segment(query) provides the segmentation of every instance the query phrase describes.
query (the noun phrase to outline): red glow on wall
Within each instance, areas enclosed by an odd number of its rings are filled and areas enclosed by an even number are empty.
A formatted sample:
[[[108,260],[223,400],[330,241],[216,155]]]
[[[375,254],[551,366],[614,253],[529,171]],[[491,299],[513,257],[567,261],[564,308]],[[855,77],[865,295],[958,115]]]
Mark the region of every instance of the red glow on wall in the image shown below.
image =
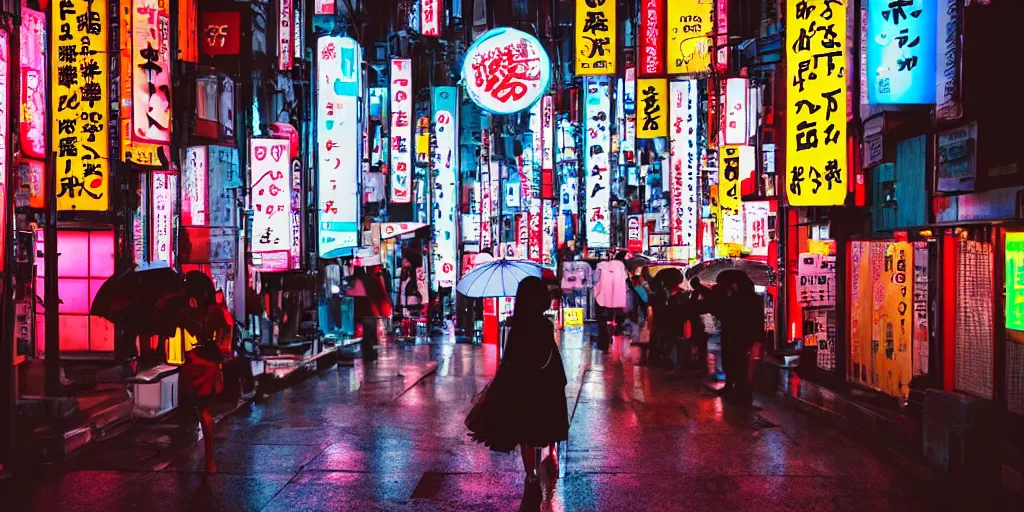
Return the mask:
[[[639,72],[640,76],[652,76],[664,74],[664,49],[665,43],[664,22],[665,12],[663,0],[642,0],[640,8],[640,33],[639,37],[640,47],[640,61]]]

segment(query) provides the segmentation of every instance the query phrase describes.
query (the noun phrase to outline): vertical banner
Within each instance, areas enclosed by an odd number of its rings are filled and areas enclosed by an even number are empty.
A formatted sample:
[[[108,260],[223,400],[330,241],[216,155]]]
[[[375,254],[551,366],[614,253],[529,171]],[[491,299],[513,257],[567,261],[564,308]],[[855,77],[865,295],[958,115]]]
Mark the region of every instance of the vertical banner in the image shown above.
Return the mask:
[[[204,146],[205,150],[208,187],[208,217],[210,226],[231,227],[236,225],[236,217],[235,194],[233,189],[242,187],[240,180],[235,180],[239,177],[238,168],[238,148],[223,146]]]
[[[637,131],[636,135],[638,139],[644,139],[664,137],[668,137],[668,83],[666,78],[654,78],[646,79],[642,78],[637,80],[637,97],[638,101],[637,124]]]
[[[616,71],[616,32],[617,28],[616,11],[617,2],[613,0],[576,0],[575,35],[575,73],[580,76],[614,75]]]
[[[555,200],[543,200],[542,210],[543,219],[542,221],[541,260],[542,265],[548,268],[555,269],[557,264],[556,251],[558,244],[556,240],[557,218],[556,216],[557,212]]]
[[[620,138],[620,142],[619,147],[620,151],[619,162],[635,166],[637,162],[636,159],[636,146],[635,142],[636,138],[637,119],[636,110],[636,66],[627,66],[625,70],[623,97],[623,109],[625,113],[624,126],[624,132]],[[666,100],[665,105],[666,110],[664,115],[667,115],[667,107],[668,103]]]
[[[542,151],[541,166],[542,170],[541,197],[544,199],[555,199],[554,185],[554,97],[546,94],[542,100],[542,114],[541,127]]]
[[[715,40],[716,53],[715,64],[715,72],[720,74],[728,71],[728,61],[730,48],[729,41],[729,37],[728,8],[729,0],[715,0],[715,17],[714,30],[716,35]]]
[[[151,191],[149,185],[149,176],[145,173],[138,173],[138,207],[132,211],[132,226],[133,260],[134,264],[140,264],[149,260],[149,249],[147,233],[149,228],[149,203],[151,195]]]
[[[724,119],[721,130],[723,139],[721,143],[725,145],[744,145],[748,143],[748,120],[749,80],[744,78],[730,78],[725,80],[725,99],[723,103]]]
[[[150,196],[152,200],[151,249],[151,261],[163,261],[173,266],[173,234],[175,195],[177,187],[177,180],[171,171],[152,171],[152,188]]]
[[[490,136],[486,130],[481,133],[481,145],[479,165],[478,183],[480,194],[480,246],[481,252],[484,252],[493,245],[491,234],[492,202],[490,180]]]
[[[208,154],[206,146],[194,146],[186,148],[181,181],[182,206],[181,225],[186,226],[204,226],[208,224],[207,210],[208,206]]]
[[[529,254],[530,234],[529,226],[530,218],[529,212],[520,212],[515,215],[516,239],[516,254],[518,259],[527,259]]]
[[[6,253],[7,238],[11,234],[7,232],[8,198],[11,193],[9,189],[12,179],[10,171],[12,167],[8,159],[9,118],[10,98],[10,75],[11,71],[10,44],[10,36],[6,29],[0,27],[0,272],[5,271],[4,264]]]
[[[456,194],[458,189],[457,174],[459,168],[458,161],[458,130],[459,96],[457,87],[444,86],[432,88],[433,123],[435,132],[436,147],[433,157],[433,214],[431,220],[433,231],[433,285],[436,290],[442,287],[454,287],[457,279],[457,252],[456,211],[458,207]]]
[[[533,201],[536,205],[536,209],[531,209],[528,218],[529,240],[528,239],[529,249],[528,256],[530,261],[540,264],[543,260],[542,254],[543,246],[543,217],[541,201],[538,199]]]
[[[120,18],[121,36],[120,60],[121,64],[120,87],[121,100],[119,113],[121,130],[121,160],[142,166],[167,169],[169,165],[169,147],[171,139],[171,77],[170,40],[171,26],[169,12],[163,0],[121,0],[121,14]]]
[[[321,258],[337,257],[345,249],[357,246],[359,196],[358,191],[360,162],[358,142],[361,136],[358,120],[361,50],[356,41],[348,37],[326,36],[318,39],[317,94],[317,123],[316,127],[319,212],[319,237],[318,252]],[[279,186],[291,190],[290,180]],[[285,158],[286,166],[290,166],[290,160]]]
[[[711,70],[710,54],[712,45],[710,37],[700,37],[706,35],[711,35],[714,31],[713,17],[715,6],[715,0],[672,0],[667,3],[667,27],[666,64],[668,74],[708,74]]]
[[[811,0],[787,5],[787,32],[793,35],[787,43],[787,101],[786,188],[788,204],[794,206],[818,206],[841,205],[845,202],[847,189],[845,164],[847,160],[845,55],[846,9],[824,0]]]
[[[664,49],[665,45],[665,13],[664,0],[640,0],[640,31],[638,40],[640,48],[639,57],[639,72],[641,76],[655,76],[662,75],[665,71]]]
[[[441,5],[443,0],[419,0],[421,20],[420,31],[422,35],[427,36],[436,37],[440,36],[441,26],[441,16],[442,9]]]
[[[697,220],[699,201],[698,176],[697,121],[698,109],[696,103],[696,80],[684,80],[671,82],[670,101],[671,128],[670,133],[670,156],[669,187],[670,209],[669,214],[671,246],[696,248],[697,237]]]
[[[278,9],[277,54],[278,69],[283,71],[292,69],[293,65],[294,57],[293,53],[294,49],[295,19],[295,10],[293,7],[293,0],[277,0]]]
[[[770,214],[770,205],[768,201],[752,201],[742,203],[744,221],[744,247],[749,251],[751,256],[768,256],[768,245],[769,241],[768,230],[768,221]]]
[[[960,0],[938,0],[938,9],[936,55],[937,68],[936,87],[936,118],[944,120],[958,119],[962,116],[961,93],[961,63]]]
[[[291,165],[289,154],[288,141],[283,139],[265,139],[251,138],[250,143],[250,194],[250,209],[253,213],[251,229],[252,235],[251,243],[252,263],[256,270],[264,272],[289,270],[291,263],[290,257],[292,232],[291,225]]]
[[[610,140],[609,118],[610,114],[609,83],[605,78],[589,78],[585,83],[584,130],[584,159],[586,219],[586,244],[591,248],[610,248],[610,188],[611,184],[609,164]]]
[[[390,141],[391,182],[390,203],[407,204],[411,202],[412,192],[412,160],[411,156],[412,146],[412,76],[410,59],[392,59],[390,63],[390,128],[389,133]]]
[[[896,2],[885,0],[871,0],[867,2],[868,30],[863,44],[867,46],[868,103],[872,105],[885,104],[933,104],[936,100],[936,57],[937,3],[942,0],[903,0]],[[838,40],[845,41],[845,36]]]
[[[45,13],[23,7],[19,49],[21,78],[20,141],[22,156],[40,159],[47,158],[46,141],[46,84],[46,36],[47,18]]]
[[[106,211],[109,207],[109,150],[108,139],[109,89],[108,22],[106,3],[92,0],[64,0],[52,3],[52,26],[57,29],[51,31],[52,135],[52,151],[56,153],[54,168],[57,178],[57,210],[62,211]]]
[[[719,198],[719,206],[723,214],[736,215],[740,213],[742,201],[740,187],[740,146],[722,146],[719,151],[719,181],[718,186]]]

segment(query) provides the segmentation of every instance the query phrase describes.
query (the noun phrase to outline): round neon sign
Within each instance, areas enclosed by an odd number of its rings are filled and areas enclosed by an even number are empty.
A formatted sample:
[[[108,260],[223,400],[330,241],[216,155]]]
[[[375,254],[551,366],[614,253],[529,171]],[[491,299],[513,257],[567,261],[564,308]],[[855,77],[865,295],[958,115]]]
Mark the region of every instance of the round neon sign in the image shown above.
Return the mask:
[[[551,71],[550,59],[540,42],[529,34],[506,26],[487,31],[468,49],[462,68],[462,79],[469,97],[482,108],[494,114],[511,114],[528,109],[541,99],[548,88]]]

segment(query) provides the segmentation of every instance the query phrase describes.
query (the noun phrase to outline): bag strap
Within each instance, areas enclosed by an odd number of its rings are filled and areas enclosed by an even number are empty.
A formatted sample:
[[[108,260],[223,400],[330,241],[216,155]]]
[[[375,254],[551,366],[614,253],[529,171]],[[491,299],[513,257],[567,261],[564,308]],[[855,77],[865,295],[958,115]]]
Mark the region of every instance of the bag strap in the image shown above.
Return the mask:
[[[547,360],[541,367],[542,370],[546,368],[550,363],[553,357],[554,348],[553,350],[552,348],[547,359]]]

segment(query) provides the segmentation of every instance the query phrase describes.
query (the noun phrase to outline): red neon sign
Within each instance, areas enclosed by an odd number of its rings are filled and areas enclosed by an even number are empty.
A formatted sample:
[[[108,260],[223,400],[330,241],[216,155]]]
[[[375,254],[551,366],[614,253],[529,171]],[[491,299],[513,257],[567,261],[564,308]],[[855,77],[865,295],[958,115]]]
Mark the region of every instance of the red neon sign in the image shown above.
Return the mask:
[[[640,61],[639,72],[641,76],[651,76],[663,74],[665,69],[664,56],[664,42],[665,38],[664,27],[664,0],[641,0],[640,15]]]

